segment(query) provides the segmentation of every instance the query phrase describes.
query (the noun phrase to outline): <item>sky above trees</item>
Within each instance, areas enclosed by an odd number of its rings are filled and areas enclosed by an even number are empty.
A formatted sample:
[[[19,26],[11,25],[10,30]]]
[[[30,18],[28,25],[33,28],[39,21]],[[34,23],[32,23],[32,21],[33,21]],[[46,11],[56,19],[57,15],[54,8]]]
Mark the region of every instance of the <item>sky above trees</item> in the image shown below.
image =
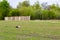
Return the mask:
[[[59,4],[60,6],[60,0],[29,0],[31,5],[35,3],[37,1],[41,2],[40,3],[40,4],[44,2],[47,2],[49,4]],[[22,2],[26,0],[8,0],[8,1],[13,8],[16,8],[19,2]],[[2,0],[0,0],[0,1],[1,1]]]
[[[44,2],[47,2],[49,4],[57,4],[57,2],[60,6],[60,0],[37,0],[41,3],[40,4]],[[13,8],[17,8],[16,7],[20,1],[21,2],[25,0],[8,0],[8,1]],[[34,2],[38,1],[36,0],[29,0],[31,5],[35,3]]]

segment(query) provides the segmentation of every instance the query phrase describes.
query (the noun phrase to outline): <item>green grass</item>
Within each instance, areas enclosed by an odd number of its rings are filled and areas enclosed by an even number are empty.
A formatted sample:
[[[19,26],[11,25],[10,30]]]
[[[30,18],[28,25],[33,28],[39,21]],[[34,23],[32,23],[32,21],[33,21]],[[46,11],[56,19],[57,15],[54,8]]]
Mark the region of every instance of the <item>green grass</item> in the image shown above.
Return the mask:
[[[36,21],[0,21],[0,40],[60,40],[60,21],[58,20],[48,20],[50,21],[46,20],[42,20],[40,21],[34,20]],[[22,27],[17,29],[15,27],[16,25],[20,25]]]

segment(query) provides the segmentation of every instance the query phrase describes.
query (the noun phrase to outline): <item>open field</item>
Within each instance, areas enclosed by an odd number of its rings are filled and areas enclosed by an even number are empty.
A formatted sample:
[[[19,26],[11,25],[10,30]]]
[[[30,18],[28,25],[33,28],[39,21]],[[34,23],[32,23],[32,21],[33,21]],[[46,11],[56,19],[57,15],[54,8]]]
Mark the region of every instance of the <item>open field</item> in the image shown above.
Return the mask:
[[[0,40],[60,40],[60,21],[58,20],[48,20],[50,21],[46,20],[44,20],[38,21],[40,20],[36,20],[32,21],[0,21]],[[16,26],[16,25],[20,25],[22,27],[17,29]]]

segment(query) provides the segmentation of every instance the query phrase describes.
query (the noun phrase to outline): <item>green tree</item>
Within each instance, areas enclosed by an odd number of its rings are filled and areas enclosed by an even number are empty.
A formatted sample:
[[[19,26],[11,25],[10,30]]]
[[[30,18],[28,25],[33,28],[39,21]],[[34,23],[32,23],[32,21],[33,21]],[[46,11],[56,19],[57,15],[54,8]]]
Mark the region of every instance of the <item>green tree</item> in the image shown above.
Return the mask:
[[[8,4],[7,0],[2,0],[0,3],[0,13],[2,16],[1,20],[2,19],[4,19],[4,17],[8,15],[10,7],[9,2]]]
[[[32,17],[32,19],[41,19],[42,18],[41,7],[39,3],[39,1],[35,2],[35,4],[31,6],[33,10]]]
[[[44,20],[48,19],[48,10],[42,10],[42,19]]]
[[[11,9],[8,15],[9,16],[20,16],[19,10],[17,9]]]
[[[51,9],[50,10],[54,12],[56,15],[55,19],[60,19],[60,7],[54,4],[50,6]]]
[[[55,19],[56,18],[56,14],[52,11],[48,11],[48,19]]]
[[[29,1],[26,1],[26,0],[21,3],[20,1],[17,7],[18,9],[24,7],[29,7],[30,5]]]
[[[41,7],[39,3],[39,1],[35,2],[36,3],[32,6],[37,9],[41,9]]]

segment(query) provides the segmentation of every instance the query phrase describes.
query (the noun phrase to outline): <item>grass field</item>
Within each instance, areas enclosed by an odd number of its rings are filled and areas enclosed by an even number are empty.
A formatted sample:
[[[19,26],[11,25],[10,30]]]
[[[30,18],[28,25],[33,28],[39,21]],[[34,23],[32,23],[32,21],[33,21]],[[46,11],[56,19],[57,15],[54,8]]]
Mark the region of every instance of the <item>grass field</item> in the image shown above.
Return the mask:
[[[40,21],[36,20],[34,21],[0,21],[0,40],[60,40],[60,21],[58,20],[48,20],[50,21],[46,20],[42,20]],[[20,28],[18,28],[18,29],[14,26],[19,25],[22,27]]]

